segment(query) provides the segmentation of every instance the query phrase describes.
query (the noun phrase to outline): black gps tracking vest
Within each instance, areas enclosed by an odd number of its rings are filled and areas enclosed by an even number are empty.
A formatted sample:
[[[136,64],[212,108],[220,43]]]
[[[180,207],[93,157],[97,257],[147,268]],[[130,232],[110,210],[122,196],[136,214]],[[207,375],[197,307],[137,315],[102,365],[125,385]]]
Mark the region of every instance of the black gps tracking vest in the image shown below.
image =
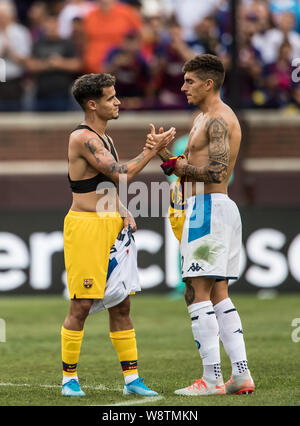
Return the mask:
[[[102,182],[109,182],[116,186],[116,185],[111,179],[100,172],[100,173],[95,176],[91,178],[80,180],[71,180],[68,172],[68,178],[72,192],[77,193],[86,193],[96,191],[98,184]],[[87,125],[79,125],[73,132],[80,129],[87,129],[95,133],[101,140],[104,144],[107,149],[109,150],[107,143],[99,134]],[[109,136],[106,135],[110,146],[110,151],[116,161],[118,161],[116,152],[112,143],[110,140]]]

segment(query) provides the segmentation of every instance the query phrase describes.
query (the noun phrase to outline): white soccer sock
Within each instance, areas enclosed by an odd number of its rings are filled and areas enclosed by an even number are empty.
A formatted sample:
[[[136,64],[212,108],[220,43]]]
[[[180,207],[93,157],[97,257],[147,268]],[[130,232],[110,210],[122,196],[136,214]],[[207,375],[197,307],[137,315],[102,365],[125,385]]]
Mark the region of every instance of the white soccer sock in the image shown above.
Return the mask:
[[[247,360],[242,361],[234,362],[232,365],[232,375],[238,375],[242,374],[248,370]]]
[[[63,375],[62,384],[63,385],[67,383],[69,381],[73,379],[77,380],[78,382],[78,378],[77,374],[76,376],[69,376]]]
[[[129,375],[125,375],[124,378],[125,384],[129,384],[130,383],[140,377],[139,376],[138,374],[127,374]]]
[[[221,376],[220,358],[219,335],[218,337],[219,329],[214,310],[211,301],[205,301],[190,305],[188,308],[192,323],[192,331],[203,365],[203,377],[207,379],[214,380]]]
[[[232,374],[236,375],[242,373],[248,369],[245,345],[241,321],[239,315],[230,298],[226,298],[214,306],[214,308],[219,326],[220,336],[223,346],[230,359],[232,366]]]
[[[203,377],[206,379],[215,381],[216,380],[220,377],[222,376],[220,363],[216,364],[210,365],[203,365]]]

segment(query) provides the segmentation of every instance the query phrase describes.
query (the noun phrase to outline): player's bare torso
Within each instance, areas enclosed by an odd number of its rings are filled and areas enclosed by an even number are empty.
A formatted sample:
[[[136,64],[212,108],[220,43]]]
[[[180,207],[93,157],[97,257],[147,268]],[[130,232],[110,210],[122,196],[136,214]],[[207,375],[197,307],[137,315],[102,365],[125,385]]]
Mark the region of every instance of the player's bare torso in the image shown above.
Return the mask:
[[[241,139],[241,129],[237,118],[232,109],[222,102],[218,106],[213,113],[200,113],[195,120],[189,135],[189,139],[185,151],[187,158],[188,164],[199,167],[203,167],[207,165],[209,161],[209,139],[208,132],[221,140],[222,137],[226,138],[229,146],[229,158],[227,174],[224,180],[220,183],[204,183],[204,193],[223,193],[227,194],[228,188],[228,182],[232,173],[238,155]],[[193,194],[197,193],[195,183],[193,186]],[[195,181],[195,179],[187,178],[191,181]]]
[[[77,130],[71,134],[69,141],[68,155],[69,161],[69,175],[72,180],[80,180],[92,178],[100,172],[92,166],[80,153],[84,150],[84,145],[91,139],[98,139],[96,134],[86,129],[81,130]],[[97,194],[96,191],[85,193],[73,193],[73,201],[71,207],[71,211],[92,212],[98,211],[101,207],[101,203],[98,202],[103,198],[108,199],[107,193]],[[110,201],[110,206],[115,206],[118,210],[118,195],[115,193],[115,199]],[[110,209],[107,202],[105,208]],[[109,146],[108,141],[106,146]]]

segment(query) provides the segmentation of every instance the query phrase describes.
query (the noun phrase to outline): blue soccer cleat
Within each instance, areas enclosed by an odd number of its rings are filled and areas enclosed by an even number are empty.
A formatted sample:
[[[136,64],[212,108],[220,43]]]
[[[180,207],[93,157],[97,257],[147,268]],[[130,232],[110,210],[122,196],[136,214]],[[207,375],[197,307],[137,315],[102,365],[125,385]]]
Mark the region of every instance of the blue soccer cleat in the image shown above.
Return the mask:
[[[132,394],[144,396],[149,396],[151,397],[158,396],[158,393],[148,388],[143,382],[144,378],[137,378],[137,379],[128,384],[125,384],[123,391],[123,395],[127,395]]]
[[[81,389],[78,380],[74,379],[72,379],[66,383],[62,386],[62,395],[67,396],[71,396],[80,397],[85,396],[85,394]]]

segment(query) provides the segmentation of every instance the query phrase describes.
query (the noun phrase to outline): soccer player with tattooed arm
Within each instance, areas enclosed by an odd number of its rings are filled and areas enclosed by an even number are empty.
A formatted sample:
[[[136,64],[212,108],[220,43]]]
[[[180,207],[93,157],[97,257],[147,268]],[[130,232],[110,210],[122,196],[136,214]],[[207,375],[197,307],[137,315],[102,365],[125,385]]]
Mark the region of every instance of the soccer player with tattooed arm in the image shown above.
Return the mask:
[[[169,212],[170,221],[175,235],[180,243],[182,266],[182,276],[185,283],[185,299],[191,320],[192,332],[203,364],[203,376],[191,385],[174,392],[179,395],[193,396],[253,393],[255,388],[248,366],[242,324],[238,313],[228,294],[228,280],[238,278],[242,238],[242,228],[240,215],[237,205],[228,197],[228,183],[236,162],[241,141],[241,131],[238,119],[232,109],[221,100],[220,90],[224,81],[225,73],[223,65],[218,57],[208,54],[203,54],[195,57],[183,65],[184,83],[181,90],[185,93],[189,104],[199,107],[200,111],[194,121],[184,155],[175,158],[165,147],[157,153],[163,161],[162,168],[167,175],[174,173],[178,176],[175,189],[172,194]],[[219,338],[231,362],[232,374],[229,380],[224,384],[221,370]],[[145,147],[156,149],[155,129],[152,125]],[[163,135],[163,127],[158,131]]]
[[[86,318],[90,314],[107,309],[109,314],[110,337],[119,359],[125,380],[123,393],[156,397],[157,393],[148,388],[138,374],[136,337],[130,314],[130,295],[141,290],[137,266],[137,253],[132,233],[136,230],[135,220],[129,211],[120,202],[116,186],[121,182],[125,183],[138,174],[159,151],[167,146],[175,137],[174,127],[154,137],[157,144],[154,149],[145,149],[136,158],[121,164],[113,142],[106,132],[107,122],[119,118],[119,102],[115,89],[115,78],[108,74],[87,74],[78,78],[73,85],[72,94],[84,111],[84,121],[70,135],[68,152],[69,172],[68,176],[73,198],[73,202],[64,222],[64,252],[70,303],[70,308],[61,329],[62,365],[63,369],[62,392],[64,396],[80,397],[85,395],[80,386],[77,374],[77,369]]]

